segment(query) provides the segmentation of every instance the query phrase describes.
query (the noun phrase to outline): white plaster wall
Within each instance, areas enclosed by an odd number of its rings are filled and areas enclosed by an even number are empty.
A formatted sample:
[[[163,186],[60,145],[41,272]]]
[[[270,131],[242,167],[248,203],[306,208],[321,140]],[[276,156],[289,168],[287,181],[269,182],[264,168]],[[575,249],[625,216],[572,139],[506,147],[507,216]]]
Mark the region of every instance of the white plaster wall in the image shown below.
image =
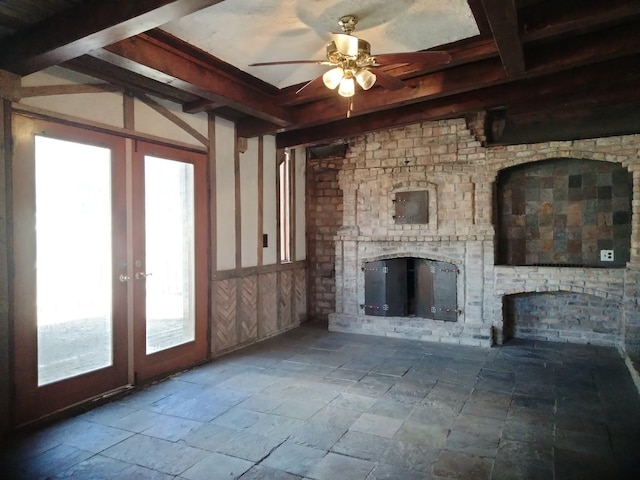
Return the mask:
[[[44,70],[22,77],[21,84],[24,87],[35,87],[53,85],[93,84],[105,83],[102,80],[70,70],[65,69],[61,67],[54,66]]]
[[[295,210],[295,256],[297,261],[306,259],[306,194],[305,187],[306,165],[306,148],[295,148],[295,186],[296,190],[294,194]]]
[[[167,139],[202,147],[205,147],[201,142],[147,105],[136,98],[134,104],[135,130],[144,133]],[[207,119],[206,113],[194,114],[187,114],[182,112],[180,105],[172,102],[149,96],[153,101],[159,104],[184,121],[201,134],[206,137],[208,132]]]
[[[234,156],[235,142],[235,126],[232,122],[216,117],[215,122],[216,194],[217,239],[213,240],[215,244],[218,270],[236,269],[235,257],[236,253],[235,217],[236,213],[235,194]]]
[[[72,94],[53,96],[33,97],[22,99],[19,103],[62,114],[76,117],[93,122],[99,122],[113,127],[123,128],[123,118],[122,95],[118,93],[105,92],[101,93]]]
[[[252,267],[258,264],[258,205],[258,151],[259,145],[258,138],[248,139],[248,147],[245,153],[240,155],[240,172],[241,200],[241,246],[242,252],[241,259],[242,267]]]
[[[268,234],[268,247],[263,249],[263,265],[269,265],[276,264],[278,255],[277,244],[278,231],[277,226],[277,177],[276,154],[275,137],[271,136],[265,136],[263,140],[263,233]]]
[[[123,127],[123,102],[121,93],[104,92],[100,93],[72,94],[65,95],[30,97],[21,99],[20,103],[30,106],[66,115],[73,116],[94,122],[98,122],[121,128]],[[36,87],[56,85],[91,84],[102,83],[100,80],[58,67],[53,67],[46,70],[22,77],[21,82],[22,87]]]
[[[118,92],[70,94],[22,98],[19,103],[26,105],[65,115],[120,128],[124,128],[123,94]],[[136,98],[134,102],[134,129],[138,132],[199,147],[205,147],[201,142]],[[96,84],[105,83],[98,79],[58,67],[54,67],[23,77],[20,83],[24,87],[35,87],[82,84]],[[166,100],[149,96],[153,101],[159,104],[184,121],[201,134],[207,137],[207,113],[189,114],[182,112],[180,105]]]

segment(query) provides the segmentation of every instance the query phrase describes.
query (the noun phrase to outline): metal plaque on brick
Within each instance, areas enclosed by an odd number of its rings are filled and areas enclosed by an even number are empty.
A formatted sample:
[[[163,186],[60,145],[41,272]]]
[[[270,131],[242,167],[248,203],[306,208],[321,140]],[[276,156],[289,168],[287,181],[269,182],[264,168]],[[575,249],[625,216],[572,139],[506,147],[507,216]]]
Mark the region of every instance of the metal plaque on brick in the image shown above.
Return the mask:
[[[397,192],[394,199],[395,209],[394,219],[396,224],[426,224],[429,222],[428,199],[428,191],[419,191]]]

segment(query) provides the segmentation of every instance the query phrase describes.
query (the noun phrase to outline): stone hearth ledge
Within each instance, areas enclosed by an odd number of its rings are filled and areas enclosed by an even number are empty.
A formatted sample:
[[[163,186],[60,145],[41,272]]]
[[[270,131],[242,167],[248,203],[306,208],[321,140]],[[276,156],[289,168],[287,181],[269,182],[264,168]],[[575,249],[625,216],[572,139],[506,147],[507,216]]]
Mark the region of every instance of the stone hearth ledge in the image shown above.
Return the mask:
[[[363,334],[424,341],[484,347],[488,348],[492,346],[492,334],[491,325],[471,325],[458,322],[447,322],[423,318],[411,317],[383,317],[335,313],[329,315],[328,327],[331,332]]]

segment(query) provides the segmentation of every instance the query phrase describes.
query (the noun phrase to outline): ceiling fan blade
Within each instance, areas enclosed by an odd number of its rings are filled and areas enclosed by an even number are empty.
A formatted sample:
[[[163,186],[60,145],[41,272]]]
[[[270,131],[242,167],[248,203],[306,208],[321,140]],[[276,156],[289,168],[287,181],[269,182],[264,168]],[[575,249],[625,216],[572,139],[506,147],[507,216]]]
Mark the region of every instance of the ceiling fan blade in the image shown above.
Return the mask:
[[[318,87],[323,85],[323,76],[319,76],[314,79],[308,82],[296,91],[296,95],[303,91],[304,90],[309,90],[311,91]]]
[[[332,34],[333,41],[334,41],[338,51],[342,54],[346,56],[358,56],[358,38],[352,35],[342,34]]]
[[[404,63],[415,63],[433,65],[447,64],[451,62],[451,56],[448,52],[442,51],[426,51],[424,52],[390,53],[386,54],[374,55],[376,62],[381,65],[388,65]]]
[[[286,65],[293,64],[310,64],[327,65],[331,64],[325,60],[291,60],[289,61],[284,61],[264,62],[254,63],[247,65],[251,67],[258,66]]]
[[[376,76],[376,84],[390,90],[398,90],[403,88],[407,85],[401,80],[379,69],[375,68],[371,70],[373,70]]]

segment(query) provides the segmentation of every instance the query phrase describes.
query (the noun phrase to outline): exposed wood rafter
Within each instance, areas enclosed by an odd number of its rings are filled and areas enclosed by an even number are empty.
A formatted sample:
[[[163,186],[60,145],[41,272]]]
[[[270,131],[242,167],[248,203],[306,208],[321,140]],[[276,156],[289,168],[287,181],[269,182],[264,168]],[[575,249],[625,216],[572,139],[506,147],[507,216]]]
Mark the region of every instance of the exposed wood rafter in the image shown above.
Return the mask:
[[[555,112],[580,108],[606,103],[610,104],[623,103],[628,99],[634,101],[639,95],[626,96],[629,88],[640,81],[640,54],[631,58],[639,65],[633,69],[628,68],[628,59],[617,59],[595,65],[590,65],[571,71],[557,73],[541,79],[533,78],[485,88],[435,100],[368,114],[358,118],[358,122],[353,122],[349,119],[343,119],[317,126],[284,132],[277,135],[277,148],[300,145],[307,145],[329,140],[347,137],[377,130],[401,126],[417,122],[447,118],[459,117],[472,112],[503,107],[513,108],[515,112],[527,112],[539,105],[548,116],[550,111]],[[607,85],[606,80],[612,77],[618,80],[611,89],[604,87],[597,89],[591,82]],[[239,134],[247,135],[243,128],[239,128]],[[532,90],[537,93],[534,99],[531,94]],[[572,92],[573,96],[569,98],[567,91]]]
[[[180,49],[166,42],[168,34],[162,34],[162,39],[156,38],[158,32],[143,34],[124,40],[100,50],[91,52],[91,56],[159,82],[168,84],[218,104],[229,106],[241,112],[267,120],[282,126],[291,124],[290,116],[286,109],[277,104],[275,97],[219,68],[204,60],[204,52],[186,44],[182,44]],[[174,44],[180,42],[172,36]]]
[[[525,62],[523,48],[520,37],[517,12],[515,4],[515,0],[482,0],[487,17],[505,69],[508,75],[513,76],[517,76],[525,71]]]
[[[238,136],[247,137],[276,133],[278,147],[315,143],[380,129],[494,109],[496,127],[506,125],[505,140],[519,139],[520,132],[538,139],[534,131],[553,137],[555,130],[568,132],[573,124],[585,132],[626,131],[637,128],[640,133],[640,115],[633,114],[640,102],[635,86],[640,84],[640,0],[467,0],[480,34],[435,49],[448,51],[453,60],[448,65],[427,67],[415,63],[383,66],[381,70],[404,81],[407,87],[396,91],[376,87],[355,96],[352,118],[345,120],[346,106],[344,99],[322,86],[295,94],[300,85],[278,89],[156,27],[223,0],[125,0],[73,1],[69,9],[53,15],[59,9],[34,9],[30,22],[0,18],[0,75],[9,79],[56,64],[102,80],[108,84],[35,87],[17,88],[4,95],[13,98],[104,91],[122,91],[128,100],[126,116],[132,124],[132,95],[141,99],[154,108],[161,109],[151,96],[179,103],[185,113],[207,112],[236,122]],[[548,128],[543,119],[552,114]]]
[[[382,96],[376,88],[360,94],[355,99],[355,106],[352,119],[375,112],[441,98],[512,82],[515,80],[507,76],[501,63],[496,57],[406,80],[407,88],[394,92],[386,92]],[[530,50],[532,66],[518,78],[526,79],[542,77],[585,65],[634,54],[640,52],[640,24],[634,23],[602,33],[585,35],[559,45],[554,45],[552,54],[548,46],[542,45]],[[345,116],[345,105],[334,96],[327,99],[299,106],[294,111],[295,125],[302,128],[338,121]],[[269,124],[248,120],[240,122],[239,127],[244,136],[267,133],[259,128],[269,128]]]
[[[221,0],[104,0],[81,3],[32,27],[22,30],[5,40],[0,51],[0,68],[22,75],[26,75],[80,56],[90,51],[130,37],[220,2]]]

